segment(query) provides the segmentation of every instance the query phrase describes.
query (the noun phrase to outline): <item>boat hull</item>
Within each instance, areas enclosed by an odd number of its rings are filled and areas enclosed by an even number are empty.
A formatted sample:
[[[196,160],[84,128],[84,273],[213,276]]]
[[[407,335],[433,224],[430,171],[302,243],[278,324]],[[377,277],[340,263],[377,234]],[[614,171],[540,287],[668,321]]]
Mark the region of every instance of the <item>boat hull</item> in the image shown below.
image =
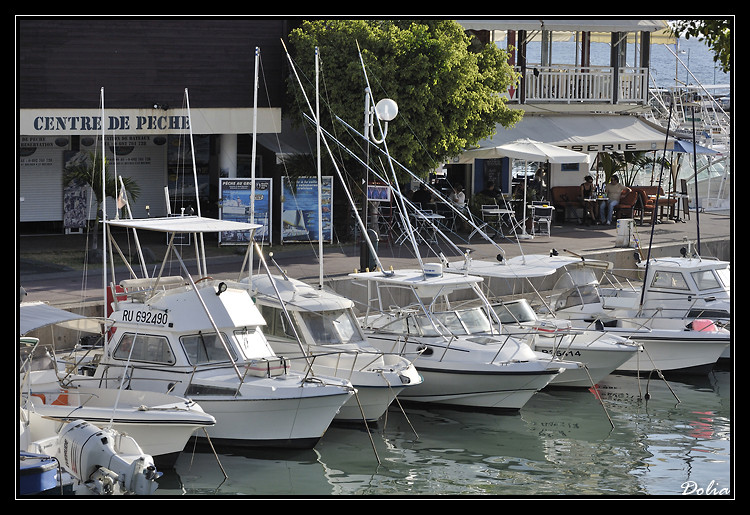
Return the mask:
[[[375,422],[384,415],[395,398],[404,390],[421,383],[422,379],[414,366],[406,360],[397,356],[355,349],[339,350],[334,346],[311,346],[309,356],[305,358],[295,349],[296,343],[285,341],[273,337],[268,339],[277,354],[290,358],[292,372],[305,374],[309,368],[308,359],[312,364],[313,373],[320,377],[333,377],[351,382],[357,393],[343,405],[333,422],[348,424],[348,423]]]
[[[314,447],[327,430],[343,403],[342,394],[290,397],[282,399],[248,399],[244,400],[232,397],[224,398],[196,398],[204,408],[216,418],[216,426],[207,429],[207,434],[213,444],[224,446],[254,448],[307,449]],[[206,439],[197,432],[196,437]],[[353,396],[353,392],[345,394]]]
[[[195,434],[198,439],[210,438],[214,444],[228,444],[235,447],[312,448],[323,435],[344,403],[354,394],[354,388],[337,379],[305,378],[297,374],[286,373],[273,377],[255,377],[240,384],[233,372],[218,368],[210,377],[193,378],[194,382],[188,385],[190,374],[173,374],[169,380],[175,384],[175,393],[198,403],[204,411],[216,419],[215,425]],[[152,370],[153,378],[147,379],[147,370],[139,370],[141,378],[130,381],[134,388],[149,390],[164,386],[164,380],[169,377],[162,372]],[[121,380],[111,366],[108,375],[113,383]]]
[[[629,344],[595,345],[575,344],[569,346],[557,345],[552,341],[544,341],[538,338],[534,345],[534,350],[560,359],[577,361],[586,366],[566,369],[566,373],[558,375],[550,384],[551,387],[590,387],[622,366],[636,355],[638,351],[637,345]]]
[[[690,331],[685,331],[685,337],[660,336],[657,331],[653,331],[647,336],[633,335],[632,339],[640,344],[644,348],[617,369],[618,372],[634,373],[654,370],[684,374],[705,375],[711,371],[729,344],[729,337],[689,337]]]
[[[417,368],[425,380],[422,384],[409,389],[399,395],[399,400],[406,402],[437,404],[494,411],[519,411],[536,392],[547,386],[554,377],[560,373],[559,369],[529,368],[523,371],[518,367],[499,365],[490,365],[477,369],[467,369],[464,364],[446,362],[439,364],[422,362],[417,364]]]
[[[497,411],[518,411],[538,391],[545,387],[564,370],[550,365],[550,360],[540,359],[526,344],[507,338],[500,339],[476,337],[447,340],[440,338],[410,338],[404,342],[400,334],[371,332],[367,338],[373,346],[386,353],[398,353],[411,360],[423,379],[423,383],[408,388],[397,397],[400,401],[448,405],[458,407]]]
[[[20,495],[49,495],[60,494],[62,491],[58,477],[58,467],[57,462],[53,457],[45,455],[23,451],[19,451],[19,457],[18,486]]]
[[[76,388],[72,387],[55,396],[58,400],[53,404],[50,392],[43,393],[38,390],[30,396],[27,406],[33,432],[38,433],[37,439],[46,434],[53,434],[62,422],[81,420],[100,427],[112,426],[116,431],[130,435],[138,442],[144,452],[152,456],[156,465],[163,468],[171,467],[193,434],[199,429],[213,426],[216,419],[203,411],[194,403],[159,393],[95,388]],[[59,404],[61,398],[66,402]]]
[[[725,329],[699,330],[689,329],[683,320],[666,318],[634,319],[617,319],[610,325],[604,324],[601,329],[607,334],[625,338],[640,345],[642,349],[618,368],[616,372],[633,373],[655,370],[675,373],[701,375],[709,373],[728,347],[731,340],[731,333]],[[574,327],[588,329],[593,322],[590,317],[585,319],[570,319]]]

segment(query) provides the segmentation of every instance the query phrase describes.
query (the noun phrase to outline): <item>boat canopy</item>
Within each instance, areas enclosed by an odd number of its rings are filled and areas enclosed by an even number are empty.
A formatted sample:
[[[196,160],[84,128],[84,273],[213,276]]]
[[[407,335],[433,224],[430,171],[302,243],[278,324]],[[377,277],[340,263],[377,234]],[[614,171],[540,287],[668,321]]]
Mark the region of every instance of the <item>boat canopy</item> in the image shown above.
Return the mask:
[[[483,281],[482,277],[457,273],[444,272],[434,276],[429,275],[418,269],[402,269],[390,273],[378,272],[364,272],[348,274],[354,280],[364,280],[385,286],[411,288],[420,297],[430,298],[440,295],[446,295],[456,290],[470,288]]]
[[[20,336],[25,335],[32,331],[51,325],[59,325],[64,327],[92,333],[100,333],[105,320],[99,318],[87,317],[54,307],[41,302],[29,302],[27,303],[21,303],[19,309],[19,330]]]
[[[333,310],[340,310],[354,307],[354,302],[347,298],[318,288],[295,279],[274,276],[273,280],[266,275],[254,275],[251,281],[253,294],[262,296],[258,298],[258,302],[278,306],[280,302],[276,294],[277,289],[285,306],[288,310],[310,311]]]
[[[119,219],[107,220],[107,224],[111,226],[146,230],[158,232],[197,233],[212,233],[236,231],[246,231],[255,230],[263,226],[258,224],[217,219],[195,216],[178,216],[174,217],[166,217],[139,219]]]
[[[582,259],[578,257],[552,256],[530,254],[510,258],[501,262],[496,262],[476,260],[469,260],[468,267],[465,261],[452,262],[450,268],[486,277],[494,277],[510,279],[524,278],[543,277],[556,273],[558,269],[572,265],[584,265],[602,268],[611,268],[612,264],[606,261]]]
[[[651,258],[651,262],[641,261],[635,265],[644,269],[647,265],[660,270],[689,271],[712,269],[725,269],[730,266],[730,262],[711,258],[681,258],[668,256],[668,257]]]

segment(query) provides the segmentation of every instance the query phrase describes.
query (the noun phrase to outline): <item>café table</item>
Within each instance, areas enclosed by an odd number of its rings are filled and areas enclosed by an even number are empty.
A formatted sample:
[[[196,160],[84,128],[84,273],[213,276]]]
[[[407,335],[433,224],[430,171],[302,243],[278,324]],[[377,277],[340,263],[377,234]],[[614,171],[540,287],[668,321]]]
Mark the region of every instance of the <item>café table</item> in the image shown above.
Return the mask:
[[[499,206],[494,208],[482,208],[483,215],[497,216],[497,226],[485,221],[469,235],[468,240],[470,240],[473,235],[487,227],[491,228],[496,234],[504,238],[505,236],[502,230],[502,222],[503,216],[508,216],[511,220],[515,217],[515,213],[512,209],[500,208]]]
[[[427,243],[437,243],[437,233],[435,225],[438,222],[445,219],[444,215],[436,214],[429,210],[422,210],[410,214],[410,217],[414,219],[415,234]],[[404,230],[394,244],[399,244],[406,240],[408,232]]]
[[[605,202],[609,200],[608,197],[598,196],[600,197],[586,198],[585,197],[584,202],[593,203],[593,207],[594,217],[593,222],[596,223],[598,217],[600,212],[600,208],[601,202]],[[584,204],[584,220],[585,220],[588,210]]]
[[[671,203],[669,200],[673,198],[666,195],[648,195],[648,198],[655,204],[653,205],[658,205],[659,211],[658,219],[657,223],[664,223],[665,215],[668,219],[668,212],[665,213],[665,208],[669,208]],[[656,218],[652,214],[652,219]],[[667,220],[671,223],[672,223],[672,220]]]

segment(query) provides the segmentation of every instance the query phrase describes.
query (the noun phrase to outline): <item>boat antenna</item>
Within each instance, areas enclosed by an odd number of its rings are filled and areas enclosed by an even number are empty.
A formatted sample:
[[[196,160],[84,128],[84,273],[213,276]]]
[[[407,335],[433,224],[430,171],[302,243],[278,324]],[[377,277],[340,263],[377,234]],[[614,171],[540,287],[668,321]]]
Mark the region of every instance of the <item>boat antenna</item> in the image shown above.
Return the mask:
[[[202,217],[201,212],[197,173],[197,167],[195,155],[195,148],[193,140],[192,123],[189,100],[188,89],[185,87],[185,97],[188,116],[188,120],[192,162],[194,182],[196,207],[196,212],[198,217]],[[199,232],[198,236],[199,242],[195,243],[200,246],[200,259],[197,260],[197,264],[200,274],[201,263],[203,263],[202,267],[205,273],[206,271],[206,265],[205,248],[203,234]]]
[[[660,171],[657,191],[656,192],[656,198],[652,215],[650,240],[649,243],[645,269],[644,280],[641,288],[640,307],[642,308],[644,300],[646,285],[648,278],[648,273],[654,233],[656,222],[656,216],[658,211],[659,193],[661,190],[661,186],[664,164],[666,157],[667,147],[669,139],[669,131],[671,124],[671,118],[673,106],[673,102],[670,101],[668,123],[665,133],[664,154],[660,164]]]
[[[323,243],[322,220],[322,186],[321,153],[321,127],[320,123],[319,90],[319,49],[316,45],[315,50],[315,89],[316,129],[316,159],[317,181],[317,199],[318,235],[319,275],[318,288],[323,289]]]
[[[104,288],[104,316],[107,315],[107,232],[107,192],[104,177],[104,158],[105,154],[104,131],[104,86],[102,86],[101,91],[102,117],[102,168],[101,172],[102,176],[102,281]],[[110,331],[104,331],[104,348],[107,349],[107,336]],[[94,160],[94,167],[96,167],[96,157]]]
[[[695,186],[696,214],[695,212],[696,220],[696,225],[697,239],[696,243],[697,253],[700,257],[701,253],[700,244],[700,231],[699,216],[698,199],[697,154],[696,140],[695,113],[695,104],[691,103],[691,109],[693,144],[693,163]]]
[[[254,82],[253,97],[253,133],[251,153],[251,185],[250,208],[250,222],[255,224],[255,212],[254,208],[255,200],[256,160],[257,124],[257,118],[258,92],[259,86],[258,82],[259,72],[259,68],[260,48],[256,46],[255,51]],[[253,251],[248,252],[249,266],[249,273],[252,274],[253,266]],[[255,233],[253,232],[251,236],[254,240]]]
[[[353,158],[359,162],[367,171],[372,173],[376,179],[384,183],[391,184],[388,180],[366,163],[327,131],[322,129],[324,136],[330,138],[336,143]],[[446,242],[460,254],[465,252],[460,248],[444,234],[442,230],[431,221],[426,220],[435,231],[440,233],[446,240]],[[415,211],[417,210],[416,205],[398,190],[393,189],[393,192],[406,203],[406,205]],[[302,114],[308,121],[312,122],[312,120],[309,116]],[[432,190],[432,188],[428,184],[428,189]]]
[[[445,204],[457,214],[464,222],[468,224],[491,244],[501,252],[505,256],[505,250],[500,246],[497,243],[469,218],[464,215],[462,211],[458,209],[449,202]],[[441,194],[421,178],[391,156],[386,156],[392,161],[413,178],[425,186],[431,193],[439,198]],[[367,140],[367,137],[359,132],[337,115],[336,119],[356,135],[363,139]],[[342,144],[333,138],[342,148],[347,148]],[[384,154],[384,151],[378,147],[374,147],[379,151]]]
[[[275,280],[271,273],[260,247],[257,242],[252,242],[258,254],[260,263],[262,264],[264,268],[278,300],[286,319],[294,334],[295,339],[308,366],[308,370],[309,374],[314,375],[309,353],[305,351],[302,341],[297,331],[297,329],[288,311],[285,303],[278,288]]]

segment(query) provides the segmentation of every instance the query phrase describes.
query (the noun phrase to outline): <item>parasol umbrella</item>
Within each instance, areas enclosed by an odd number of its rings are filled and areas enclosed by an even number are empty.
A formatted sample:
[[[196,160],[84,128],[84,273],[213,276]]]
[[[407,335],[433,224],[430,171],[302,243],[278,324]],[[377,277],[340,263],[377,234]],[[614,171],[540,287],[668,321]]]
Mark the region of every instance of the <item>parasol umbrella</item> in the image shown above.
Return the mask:
[[[526,161],[545,161],[551,163],[588,163],[590,158],[588,154],[575,151],[542,142],[536,141],[529,139],[520,139],[495,147],[497,154],[503,156]],[[526,217],[526,187],[527,179],[524,173],[524,196],[523,203],[524,223],[522,224],[523,232],[521,236],[529,238],[531,236],[527,234],[525,221]]]

